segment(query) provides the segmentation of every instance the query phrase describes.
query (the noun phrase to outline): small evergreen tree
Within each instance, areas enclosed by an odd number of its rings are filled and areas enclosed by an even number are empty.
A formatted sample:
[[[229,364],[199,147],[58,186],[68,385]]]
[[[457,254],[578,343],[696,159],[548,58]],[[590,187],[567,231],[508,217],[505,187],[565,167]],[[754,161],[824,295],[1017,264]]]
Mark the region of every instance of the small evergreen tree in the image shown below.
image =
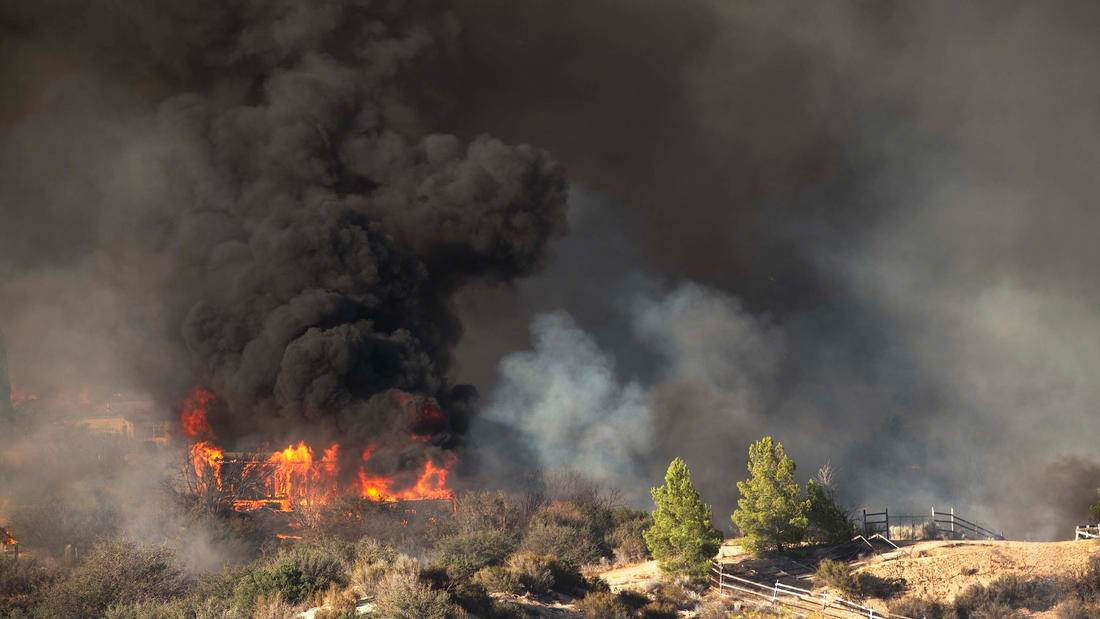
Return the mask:
[[[830,544],[836,544],[850,541],[855,535],[855,525],[847,512],[837,503],[832,489],[818,481],[812,479],[807,482],[807,493],[808,509],[806,513],[808,523],[807,538],[815,542]]]
[[[1090,512],[1094,519],[1100,522],[1100,499],[1098,502],[1090,506]],[[1100,494],[1100,489],[1098,489],[1096,493]]]
[[[784,544],[796,543],[803,538],[808,522],[806,514],[810,507],[810,501],[801,499],[801,488],[794,478],[796,465],[786,454],[782,445],[768,436],[752,444],[749,449],[748,469],[750,476],[749,480],[736,482],[742,497],[738,502],[738,507],[732,515],[732,519],[747,539],[746,546],[751,550],[758,551],[773,547],[782,552]]]
[[[673,573],[686,574],[701,577],[706,575],[710,562],[720,547],[722,536],[711,524],[711,507],[703,503],[691,480],[690,470],[682,459],[676,458],[670,464],[666,473],[664,486],[653,488],[651,492],[656,508],[653,513],[653,524],[644,534],[646,544],[662,570]]]

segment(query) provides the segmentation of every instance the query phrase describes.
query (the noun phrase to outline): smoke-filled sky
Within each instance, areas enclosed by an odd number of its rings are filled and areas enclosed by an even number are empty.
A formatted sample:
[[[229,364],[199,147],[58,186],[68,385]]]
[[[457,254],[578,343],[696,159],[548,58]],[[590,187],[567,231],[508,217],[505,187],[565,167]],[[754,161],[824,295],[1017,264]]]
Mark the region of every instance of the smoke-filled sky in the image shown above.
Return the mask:
[[[0,2],[0,310],[14,378],[41,387],[80,382],[142,390],[168,404],[197,382],[212,386],[227,403],[222,431],[241,438],[303,431],[376,438],[405,428],[375,397],[395,388],[431,395],[443,403],[464,446],[500,463],[528,450],[548,468],[573,467],[642,501],[671,456],[684,455],[720,519],[732,508],[749,441],[769,433],[785,444],[805,475],[828,460],[840,471],[841,492],[854,505],[917,513],[948,506],[1017,537],[1064,537],[1100,483],[1092,441],[1100,392],[1090,374],[1100,363],[1097,220],[1100,92],[1092,73],[1100,57],[1100,8],[1091,3],[955,2],[736,3],[707,0],[203,1],[171,7],[141,0],[26,2]]]

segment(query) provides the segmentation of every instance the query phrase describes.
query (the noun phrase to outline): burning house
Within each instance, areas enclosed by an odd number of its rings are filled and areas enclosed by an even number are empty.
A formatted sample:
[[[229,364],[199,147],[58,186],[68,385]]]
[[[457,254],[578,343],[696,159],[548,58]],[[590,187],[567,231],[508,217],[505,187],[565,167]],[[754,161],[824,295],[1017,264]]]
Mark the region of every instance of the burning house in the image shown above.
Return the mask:
[[[195,495],[216,503],[218,507],[244,512],[264,509],[287,513],[309,510],[331,504],[338,499],[350,497],[379,503],[442,502],[453,509],[454,494],[447,484],[447,478],[456,461],[454,454],[446,453],[437,461],[429,456],[417,468],[403,475],[383,474],[371,469],[371,461],[374,450],[371,445],[348,458],[337,441],[317,452],[304,441],[289,445],[285,449],[272,451],[225,451],[219,447],[206,412],[216,399],[212,392],[199,388],[192,391],[184,403],[180,416],[181,433],[191,442],[186,465],[188,488]],[[424,441],[425,437],[413,435],[411,441]]]

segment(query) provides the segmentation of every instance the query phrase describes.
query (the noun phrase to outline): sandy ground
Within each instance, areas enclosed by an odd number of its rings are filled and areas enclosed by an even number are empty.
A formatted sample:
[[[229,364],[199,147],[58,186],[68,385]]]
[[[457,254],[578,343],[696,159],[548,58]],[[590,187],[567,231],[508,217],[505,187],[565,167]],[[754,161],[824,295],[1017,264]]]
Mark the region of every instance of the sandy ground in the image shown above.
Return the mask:
[[[624,589],[642,590],[646,584],[661,576],[655,560],[614,569],[598,574],[610,586],[611,590],[617,592]]]
[[[968,542],[933,541],[919,543],[873,559],[859,570],[883,578],[902,578],[907,582],[906,595],[928,596],[948,602],[972,583],[987,584],[1001,575],[1017,574],[1030,578],[1064,576],[1086,567],[1089,557],[1100,554],[1100,542],[1054,542],[1048,543],[999,541],[978,541]]]

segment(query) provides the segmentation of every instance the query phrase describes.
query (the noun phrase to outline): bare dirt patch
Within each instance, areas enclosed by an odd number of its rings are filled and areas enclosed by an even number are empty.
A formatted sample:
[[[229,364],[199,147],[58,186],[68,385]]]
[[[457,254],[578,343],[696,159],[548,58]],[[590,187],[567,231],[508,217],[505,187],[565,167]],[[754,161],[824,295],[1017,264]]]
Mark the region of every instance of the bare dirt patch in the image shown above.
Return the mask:
[[[1085,568],[1089,558],[1100,551],[1100,542],[1055,542],[1047,543],[1004,541],[929,541],[907,546],[901,550],[878,556],[870,560],[858,570],[881,578],[901,578],[907,583],[904,595],[929,597],[949,603],[963,590],[972,584],[988,584],[1000,576],[1015,574],[1029,578],[1045,578],[1066,576]]]

